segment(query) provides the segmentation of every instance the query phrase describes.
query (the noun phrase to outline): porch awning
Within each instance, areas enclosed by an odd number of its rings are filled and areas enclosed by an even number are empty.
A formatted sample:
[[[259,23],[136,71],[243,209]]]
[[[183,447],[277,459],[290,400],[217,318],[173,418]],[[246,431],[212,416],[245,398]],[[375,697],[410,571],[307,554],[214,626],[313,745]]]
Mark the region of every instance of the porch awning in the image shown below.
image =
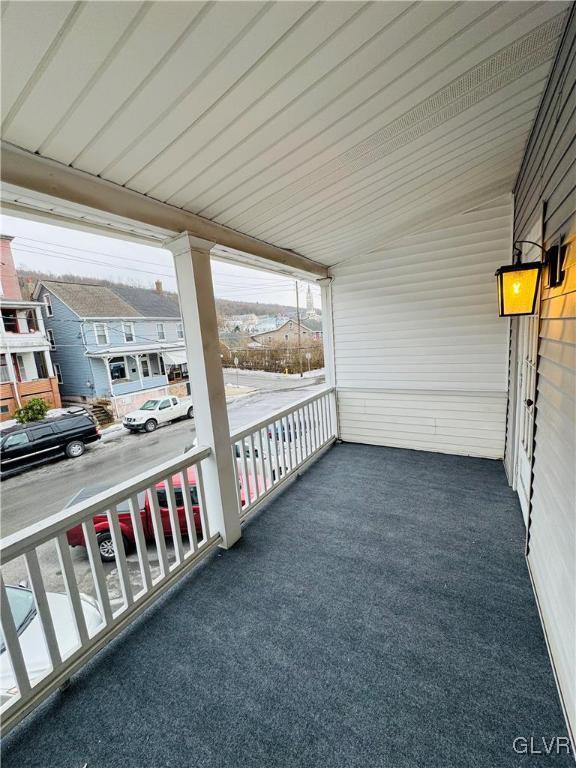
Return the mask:
[[[186,351],[182,350],[173,350],[169,352],[161,352],[165,363],[169,367],[185,364],[187,363]]]

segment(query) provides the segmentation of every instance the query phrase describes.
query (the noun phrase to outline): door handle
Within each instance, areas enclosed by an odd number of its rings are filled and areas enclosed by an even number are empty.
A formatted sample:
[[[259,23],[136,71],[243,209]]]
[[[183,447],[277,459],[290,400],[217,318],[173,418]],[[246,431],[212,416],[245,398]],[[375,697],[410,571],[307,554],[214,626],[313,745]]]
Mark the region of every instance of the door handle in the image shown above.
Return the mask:
[[[533,403],[534,404],[533,400],[529,399],[526,399],[525,403],[528,408],[532,407]]]

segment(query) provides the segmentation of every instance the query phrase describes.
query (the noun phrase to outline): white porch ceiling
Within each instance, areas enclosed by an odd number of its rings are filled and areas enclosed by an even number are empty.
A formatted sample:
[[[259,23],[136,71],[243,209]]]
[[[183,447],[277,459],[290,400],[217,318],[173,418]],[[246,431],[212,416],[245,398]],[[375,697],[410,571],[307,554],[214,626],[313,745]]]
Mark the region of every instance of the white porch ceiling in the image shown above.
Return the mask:
[[[12,144],[329,265],[376,247],[433,219],[448,216],[512,190],[524,148],[565,21],[568,2],[330,2],[326,3],[186,2],[5,2],[2,11],[2,136]]]

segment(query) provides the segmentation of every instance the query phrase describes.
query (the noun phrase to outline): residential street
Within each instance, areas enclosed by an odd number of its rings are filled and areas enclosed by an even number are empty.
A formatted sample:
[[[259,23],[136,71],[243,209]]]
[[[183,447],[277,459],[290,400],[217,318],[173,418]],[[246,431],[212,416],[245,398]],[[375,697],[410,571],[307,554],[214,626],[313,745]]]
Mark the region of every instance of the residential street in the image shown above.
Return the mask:
[[[194,422],[186,419],[161,428],[151,434],[131,434],[121,430],[109,435],[90,447],[82,457],[76,460],[60,460],[3,481],[0,489],[2,504],[2,536],[6,536],[18,530],[62,509],[81,489],[93,486],[113,485],[185,450],[195,439]],[[303,385],[302,381],[289,380],[290,389],[278,389],[278,380],[273,380],[268,391],[261,390],[231,402],[228,407],[231,429],[236,429],[284,407],[318,390],[323,384]],[[61,573],[55,546],[50,542],[39,548],[38,553],[46,588],[53,591],[64,591]],[[79,586],[82,592],[94,595],[94,587],[85,548],[72,548],[72,556]],[[2,568],[7,583],[15,584],[27,579],[26,569],[21,557]],[[112,601],[122,599],[115,563],[105,565],[108,588]],[[131,552],[128,557],[133,587],[137,591],[142,582],[136,552]],[[154,545],[149,545],[149,559],[154,574],[158,564]],[[251,374],[253,384],[257,375]],[[168,543],[169,557],[172,548]]]

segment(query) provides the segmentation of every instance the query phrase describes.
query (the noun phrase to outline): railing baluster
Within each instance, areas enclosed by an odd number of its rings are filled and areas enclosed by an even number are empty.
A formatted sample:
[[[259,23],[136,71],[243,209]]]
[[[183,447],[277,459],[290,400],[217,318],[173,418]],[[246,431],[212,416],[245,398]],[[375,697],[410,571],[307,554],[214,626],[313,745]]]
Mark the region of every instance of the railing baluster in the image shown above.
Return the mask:
[[[246,445],[243,437],[240,442],[240,455],[243,478],[244,494],[244,509],[248,509],[252,503],[250,488],[250,484],[247,466],[246,455]]]
[[[56,540],[56,546],[60,565],[71,610],[74,616],[80,645],[84,645],[88,641],[89,637],[84,616],[80,594],[70,553],[70,549],[65,534],[59,534]]]
[[[308,404],[303,407],[305,417],[306,429],[306,459],[312,454],[312,429]]]
[[[111,508],[107,513],[110,526],[116,561],[120,579],[120,583],[124,600],[125,606],[128,607],[133,603],[133,597],[132,586],[130,581],[129,570],[125,552],[124,541],[118,518],[118,513],[116,508]]]
[[[183,500],[184,510],[188,534],[190,549],[192,553],[197,551],[198,545],[193,511],[187,478],[187,471],[183,471],[179,473],[180,481],[182,489],[186,489],[183,493]]]
[[[269,474],[269,479],[270,483],[269,487],[272,487],[278,480],[278,472],[274,470],[273,454],[271,441],[270,436],[270,425],[266,425],[264,428],[266,437],[267,453],[267,462]]]
[[[262,493],[265,493],[268,489],[266,481],[266,471],[264,455],[264,442],[262,438],[262,431],[260,428],[256,433],[256,438],[257,448],[259,455],[259,459],[258,463],[261,471],[262,485]]]
[[[248,437],[250,452],[250,462],[251,472],[254,482],[254,486],[255,500],[259,499],[260,493],[258,480],[257,467],[257,463],[255,446],[254,437],[251,433]]]
[[[327,399],[324,395],[320,400],[321,406],[324,435],[324,442],[327,442],[330,437],[330,432],[328,424],[327,411]]]
[[[0,574],[0,613],[2,630],[4,637],[4,642],[9,655],[12,668],[21,697],[30,691],[31,686],[18,637],[11,609],[9,603],[3,579]]]
[[[321,448],[320,447],[324,441],[322,433],[322,421],[320,411],[320,400],[314,400],[314,410],[316,421],[316,436],[318,440],[317,448]]]
[[[95,531],[93,520],[89,519],[82,524],[84,536],[98,600],[102,614],[106,624],[110,623],[113,617],[106,582]]]
[[[294,463],[293,461],[291,447],[292,449],[292,434],[290,426],[288,417],[286,416],[283,420],[285,432],[286,440],[286,449],[288,466],[290,472],[294,467]]]
[[[34,597],[41,623],[52,668],[54,670],[60,666],[62,661],[51,613],[46,594],[36,550],[35,549],[25,554],[25,561]]]
[[[146,490],[148,498],[150,513],[158,556],[161,574],[160,580],[169,574],[169,563],[167,554],[164,530],[159,508],[158,498],[155,486]]]
[[[292,438],[291,447],[291,455],[293,462],[294,467],[297,467],[299,464],[297,453],[296,451],[298,438],[297,433],[294,416],[292,411],[289,416],[289,422],[291,433]]]
[[[206,500],[204,486],[202,467],[200,463],[196,464],[197,480],[197,487],[200,516],[203,534],[203,544],[211,535],[206,510]]]
[[[172,477],[170,474],[164,482],[168,506],[169,515],[172,533],[172,539],[175,552],[175,558],[176,564],[180,564],[183,560],[183,545],[179,520]],[[186,485],[181,488],[183,494],[188,491],[188,483],[186,480]]]
[[[135,539],[138,560],[143,582],[143,594],[147,593],[152,587],[153,582],[151,572],[146,542],[143,529],[142,522],[141,513],[137,496],[131,496],[128,501]]]

